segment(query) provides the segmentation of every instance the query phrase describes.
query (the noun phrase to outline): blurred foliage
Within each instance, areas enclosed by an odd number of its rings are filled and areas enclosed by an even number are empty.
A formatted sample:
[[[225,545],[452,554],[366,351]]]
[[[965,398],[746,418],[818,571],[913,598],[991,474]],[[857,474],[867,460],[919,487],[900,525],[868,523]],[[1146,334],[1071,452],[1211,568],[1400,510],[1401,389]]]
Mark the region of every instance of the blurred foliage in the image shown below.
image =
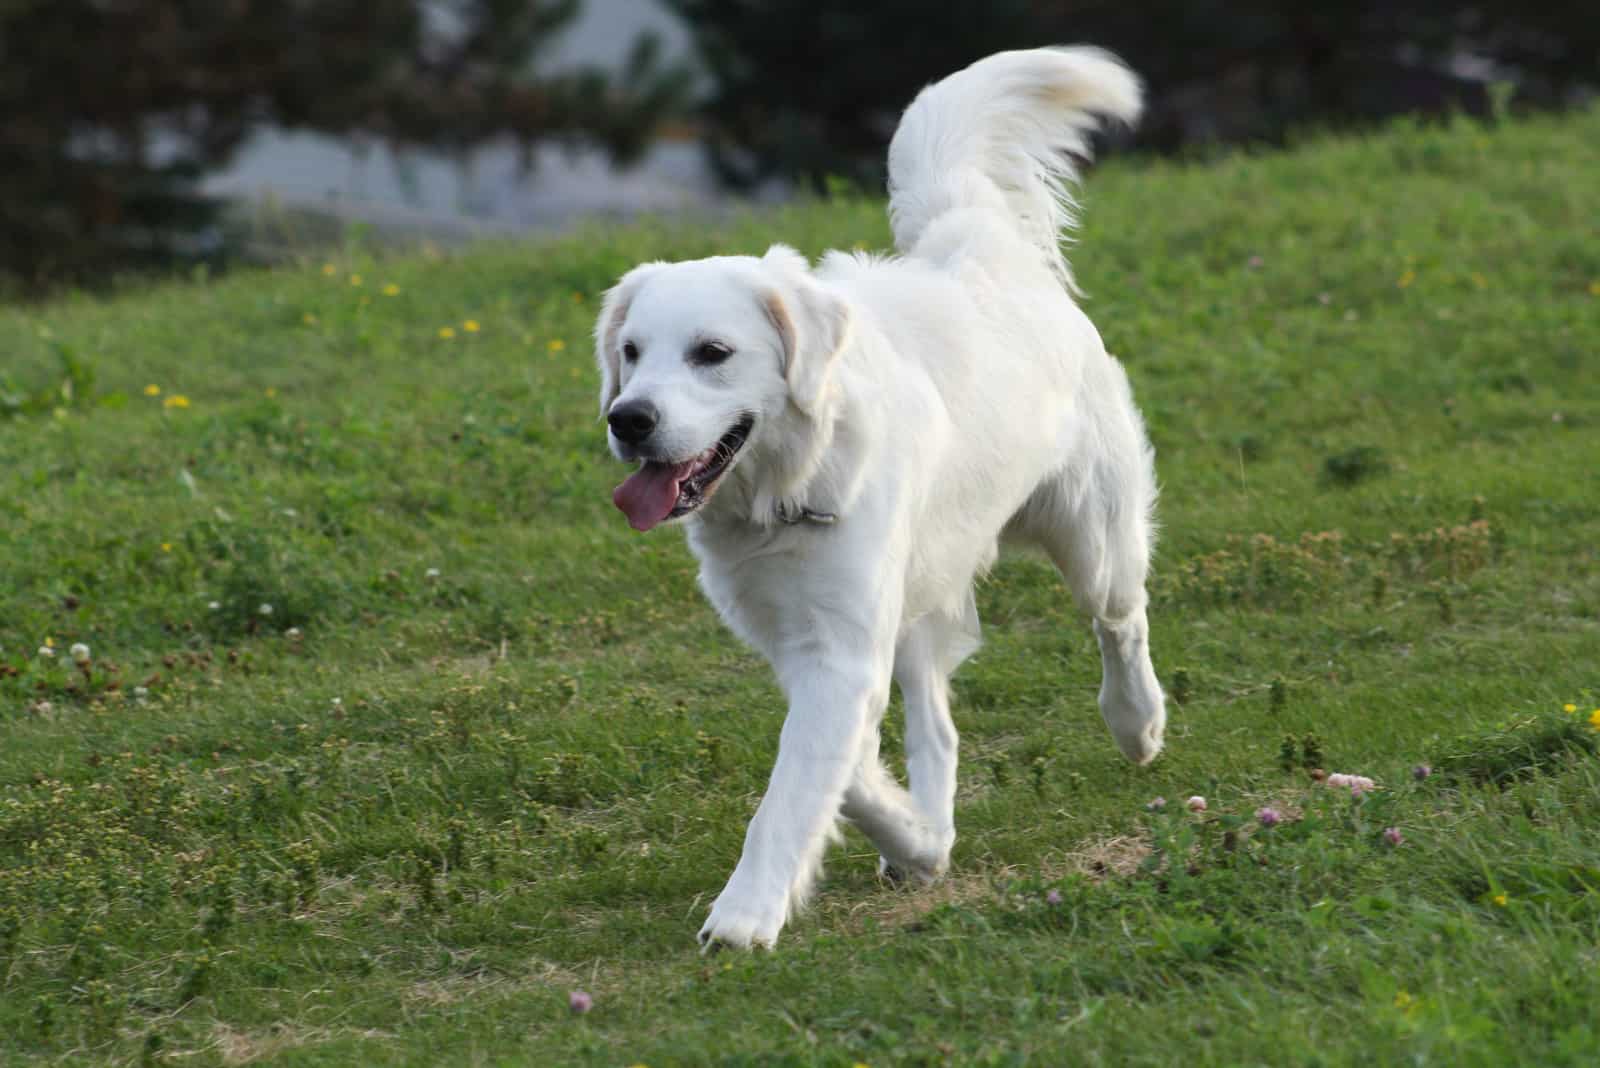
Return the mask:
[[[689,22],[717,89],[704,108],[710,157],[725,181],[744,187],[775,177],[802,178],[823,189],[830,174],[873,188],[884,181],[883,151],[902,110],[920,87],[995,50],[1087,41],[1114,50],[1150,83],[1149,110],[1136,135],[1138,144],[1161,152],[1226,143],[1282,143],[1298,126],[1354,124],[1406,112],[1486,114],[1495,108],[1493,80],[1514,82],[1519,103],[1560,104],[1600,86],[1600,19],[1582,16],[1579,6],[1540,0],[1489,0],[1465,5],[1434,0],[1361,0],[1319,5],[1288,4],[1278,0],[1011,0],[945,5],[906,0],[665,0]]]
[[[0,0],[0,270],[32,284],[213,252],[206,228],[216,207],[196,192],[202,174],[225,163],[255,127],[264,122],[464,151],[493,138],[511,135],[525,147],[549,139],[598,143],[620,161],[638,156],[659,120],[679,107],[688,86],[688,73],[664,66],[653,38],[640,38],[619,77],[588,69],[536,75],[541,55],[578,12],[581,0]]]
[[[995,0],[980,4],[932,4],[916,0],[881,0],[871,5],[839,0],[666,0],[688,23],[715,87],[703,110],[708,154],[721,178],[739,188],[776,176],[803,176],[816,180],[820,192],[827,175],[847,178],[867,186],[881,186],[884,149],[904,108],[919,87],[992,52],[1028,41],[1032,0]]]

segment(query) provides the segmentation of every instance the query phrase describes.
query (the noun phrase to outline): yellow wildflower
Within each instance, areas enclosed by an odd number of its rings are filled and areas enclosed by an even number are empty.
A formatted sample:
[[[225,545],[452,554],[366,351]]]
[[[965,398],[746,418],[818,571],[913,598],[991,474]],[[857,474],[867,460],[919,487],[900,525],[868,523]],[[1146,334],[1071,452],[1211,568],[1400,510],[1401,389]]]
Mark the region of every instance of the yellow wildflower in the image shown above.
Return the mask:
[[[1415,281],[1416,275],[1414,270],[1407,268],[1404,272],[1396,281],[1397,288],[1405,288],[1409,286]]]
[[[547,347],[548,351],[552,353],[560,352],[564,350],[565,346],[564,340],[560,339],[553,339],[548,342]]]
[[[480,329],[480,324],[475,319],[468,319],[463,322],[463,329],[468,333],[477,333]]]
[[[277,397],[277,390],[273,387],[268,387],[264,391],[264,395],[269,399]]]
[[[1600,297],[1600,279],[1596,279],[1590,283],[1588,288],[1590,295]]]
[[[1588,721],[1595,730],[1600,731],[1600,708],[1596,708],[1590,715]]]
[[[322,268],[322,272],[325,277],[333,277],[337,272],[337,267],[331,263],[327,263]]]
[[[1491,899],[1496,906],[1501,907],[1506,907],[1508,903],[1508,896],[1505,892],[1501,892],[1494,895]]]
[[[360,274],[353,273],[349,277],[349,283],[351,286],[358,287],[363,284],[363,280]]]
[[[390,297],[398,296],[400,292],[400,287],[396,284],[391,282],[384,285],[382,291],[383,295]]]
[[[170,553],[172,549],[172,544],[169,542],[160,542],[160,549],[162,553]]]
[[[583,293],[575,291],[572,295],[573,303],[580,304],[584,302],[585,298]]]
[[[318,322],[318,318],[313,314],[308,312],[303,314],[302,318],[305,325],[312,326],[316,325]]]
[[[54,648],[54,641],[52,636],[47,636],[44,640],[44,645],[49,648]]]
[[[163,408],[173,408],[186,409],[190,407],[190,401],[186,395],[178,394],[174,394],[164,399],[163,404]]]
[[[150,384],[144,387],[143,392],[146,396],[157,396],[161,393],[161,389],[158,385]]]
[[[1403,1011],[1409,1008],[1414,1002],[1414,998],[1407,991],[1401,990],[1396,993],[1393,1002],[1395,1007]]]
[[[1577,710],[1577,705],[1570,703],[1563,704],[1563,711],[1569,714],[1575,713]]]
[[[438,334],[439,338],[447,340],[455,337],[455,331],[453,327],[445,326],[439,329]]]

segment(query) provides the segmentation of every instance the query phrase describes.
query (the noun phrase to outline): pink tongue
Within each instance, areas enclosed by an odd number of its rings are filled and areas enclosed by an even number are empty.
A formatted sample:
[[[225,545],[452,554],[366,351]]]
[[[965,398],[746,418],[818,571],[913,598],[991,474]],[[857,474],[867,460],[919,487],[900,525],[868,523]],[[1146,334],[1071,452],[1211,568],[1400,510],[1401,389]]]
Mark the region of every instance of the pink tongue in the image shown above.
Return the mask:
[[[647,531],[665,519],[676,505],[680,484],[693,469],[696,462],[692,460],[679,464],[646,463],[616,488],[613,494],[613,502],[627,517],[632,527],[640,531]]]

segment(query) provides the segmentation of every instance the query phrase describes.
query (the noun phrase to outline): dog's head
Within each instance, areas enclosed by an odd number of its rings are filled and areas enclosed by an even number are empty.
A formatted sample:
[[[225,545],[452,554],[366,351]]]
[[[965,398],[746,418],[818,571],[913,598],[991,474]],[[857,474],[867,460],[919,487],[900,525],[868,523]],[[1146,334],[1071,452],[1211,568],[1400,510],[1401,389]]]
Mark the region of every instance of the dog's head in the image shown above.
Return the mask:
[[[608,423],[610,448],[619,459],[639,462],[639,469],[616,489],[613,500],[639,531],[698,511],[745,456],[775,445],[785,425],[819,418],[826,403],[832,362],[847,343],[850,326],[848,305],[812,278],[804,258],[788,247],[775,246],[763,257],[719,257],[676,264],[650,263],[633,269],[607,295],[596,326],[596,351],[602,378],[601,411]]]

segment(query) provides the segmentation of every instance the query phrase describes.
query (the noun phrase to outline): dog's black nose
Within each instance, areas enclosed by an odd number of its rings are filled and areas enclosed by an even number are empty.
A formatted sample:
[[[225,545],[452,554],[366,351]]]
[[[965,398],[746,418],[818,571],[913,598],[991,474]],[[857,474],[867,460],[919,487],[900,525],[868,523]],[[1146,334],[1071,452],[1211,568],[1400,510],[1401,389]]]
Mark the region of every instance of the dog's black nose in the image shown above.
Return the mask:
[[[655,406],[647,401],[634,401],[612,407],[608,413],[607,420],[612,432],[620,442],[631,445],[641,444],[654,431],[659,419],[659,413]]]

